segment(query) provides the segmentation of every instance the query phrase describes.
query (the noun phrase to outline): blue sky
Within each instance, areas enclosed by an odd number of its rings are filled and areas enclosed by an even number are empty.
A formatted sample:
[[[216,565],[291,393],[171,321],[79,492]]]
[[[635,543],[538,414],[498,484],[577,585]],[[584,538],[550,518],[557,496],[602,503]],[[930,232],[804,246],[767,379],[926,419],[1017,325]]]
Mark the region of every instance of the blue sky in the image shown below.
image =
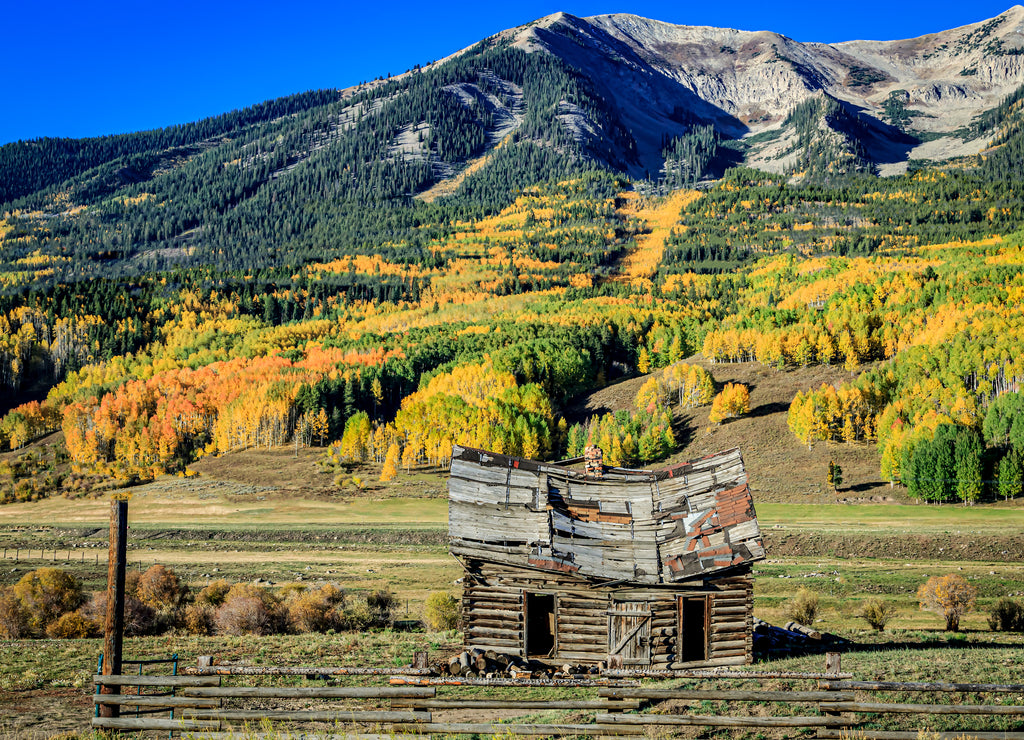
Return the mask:
[[[1010,7],[1009,0],[975,2],[864,0],[855,3],[740,0],[734,2],[594,1],[457,2],[453,3],[295,0],[291,2],[183,0],[176,3],[79,0],[58,0],[48,4],[13,2],[5,9],[5,32],[0,54],[4,95],[0,110],[0,143],[43,136],[90,136],[146,129],[191,121],[279,96],[315,88],[344,87],[437,59],[494,33],[561,10],[582,16],[616,12],[628,12],[673,23],[776,31],[801,41],[909,38],[994,17]]]

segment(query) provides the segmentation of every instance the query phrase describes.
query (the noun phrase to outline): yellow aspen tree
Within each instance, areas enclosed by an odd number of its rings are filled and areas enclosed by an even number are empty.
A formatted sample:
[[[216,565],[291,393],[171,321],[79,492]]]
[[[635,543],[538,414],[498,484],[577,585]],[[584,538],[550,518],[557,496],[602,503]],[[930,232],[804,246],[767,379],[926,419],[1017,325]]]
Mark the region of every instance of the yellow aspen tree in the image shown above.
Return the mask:
[[[392,442],[388,448],[380,478],[383,483],[394,479],[398,473],[398,466],[400,458],[400,449],[398,443]]]
[[[311,435],[320,437],[320,446],[323,446],[329,430],[329,422],[327,414],[324,408],[320,408],[312,420],[311,429]]]
[[[714,398],[709,418],[714,423],[720,423],[726,419],[737,417],[749,411],[749,391],[746,386],[739,384],[727,383],[722,392]]]
[[[638,370],[641,374],[645,374],[649,372],[651,367],[650,357],[646,347],[640,349],[637,365]]]

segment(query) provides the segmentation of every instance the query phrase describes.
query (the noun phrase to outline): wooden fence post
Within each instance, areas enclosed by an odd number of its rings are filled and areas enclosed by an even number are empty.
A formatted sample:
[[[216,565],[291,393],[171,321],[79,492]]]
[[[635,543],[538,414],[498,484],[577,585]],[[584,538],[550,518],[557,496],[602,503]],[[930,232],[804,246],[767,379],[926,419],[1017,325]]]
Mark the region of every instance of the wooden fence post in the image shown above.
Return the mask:
[[[827,652],[825,656],[825,674],[828,675],[832,674],[837,675],[841,672],[841,653]],[[826,717],[840,717],[841,713],[836,711],[834,707],[830,706],[831,702],[819,702],[819,710],[822,715]],[[819,688],[823,687],[827,690],[835,692],[835,688],[828,682],[819,682]]]
[[[120,675],[122,668],[122,656],[124,621],[127,533],[127,519],[128,505],[126,500],[113,500],[111,504],[108,568],[108,580],[103,669],[103,675]],[[119,716],[119,705],[100,704],[100,717],[115,718]],[[102,685],[100,694],[115,694],[120,688],[113,685]]]

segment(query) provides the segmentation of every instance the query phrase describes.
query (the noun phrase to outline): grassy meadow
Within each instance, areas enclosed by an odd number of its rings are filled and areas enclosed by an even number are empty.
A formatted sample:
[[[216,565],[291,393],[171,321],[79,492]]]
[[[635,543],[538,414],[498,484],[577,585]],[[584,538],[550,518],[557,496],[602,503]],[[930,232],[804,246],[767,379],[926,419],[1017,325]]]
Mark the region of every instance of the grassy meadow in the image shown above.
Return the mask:
[[[995,550],[1021,540],[1024,509],[1011,503],[971,507],[880,504],[758,503],[758,516],[768,543],[768,558],[755,566],[755,615],[778,626],[789,620],[788,604],[803,588],[817,594],[820,608],[814,626],[843,638],[843,669],[861,679],[982,681],[1020,683],[1019,666],[1024,664],[1023,636],[989,631],[986,612],[1002,596],[1024,597],[1024,576],[1019,550]],[[218,578],[277,585],[334,583],[354,593],[387,588],[398,598],[397,618],[419,619],[425,598],[434,591],[460,592],[461,565],[446,552],[447,508],[440,477],[426,474],[403,491],[401,487],[298,498],[275,487],[208,479],[167,477],[134,489],[129,506],[129,566],[142,570],[157,562],[171,567],[195,590]],[[22,737],[86,732],[91,711],[91,679],[102,640],[18,641],[0,642],[0,736]],[[461,646],[461,633],[384,632],[284,635],[264,637],[195,636],[179,633],[125,640],[125,657],[165,657],[176,653],[189,666],[200,654],[260,664],[401,666],[409,663],[415,650],[428,649],[432,659],[441,659]],[[0,507],[0,584],[12,584],[29,571],[44,566],[67,568],[93,590],[105,588],[109,501],[104,498],[52,499]],[[915,591],[930,576],[956,572],[978,589],[978,609],[964,617],[961,634],[944,633],[942,617],[919,609]],[[884,633],[876,633],[857,615],[867,598],[881,598],[897,609]],[[756,667],[774,670],[821,670],[822,655],[773,659]],[[905,553],[882,547],[884,558],[855,549],[874,541],[905,544]]]

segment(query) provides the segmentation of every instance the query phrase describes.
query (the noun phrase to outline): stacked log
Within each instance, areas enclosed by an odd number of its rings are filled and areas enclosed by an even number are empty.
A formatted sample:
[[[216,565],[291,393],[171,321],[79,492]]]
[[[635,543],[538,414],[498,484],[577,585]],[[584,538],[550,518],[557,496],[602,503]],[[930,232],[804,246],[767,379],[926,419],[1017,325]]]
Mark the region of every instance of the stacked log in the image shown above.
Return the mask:
[[[472,648],[454,655],[434,667],[437,674],[471,678],[506,678],[520,679],[565,678],[573,676],[588,676],[600,673],[600,666],[586,666],[570,663],[552,665],[490,650]]]
[[[787,622],[784,627],[777,627],[754,617],[753,621],[754,653],[761,656],[786,656],[827,652],[835,649],[846,641],[841,637],[828,633],[824,633],[796,622]]]

